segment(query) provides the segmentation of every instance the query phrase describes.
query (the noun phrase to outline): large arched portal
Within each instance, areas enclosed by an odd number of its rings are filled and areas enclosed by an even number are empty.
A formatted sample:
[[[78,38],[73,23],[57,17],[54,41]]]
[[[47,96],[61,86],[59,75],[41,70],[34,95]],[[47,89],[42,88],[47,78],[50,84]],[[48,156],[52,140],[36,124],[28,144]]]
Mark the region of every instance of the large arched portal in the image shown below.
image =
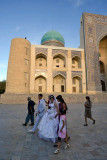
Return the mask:
[[[46,78],[42,76],[39,76],[35,78],[35,92],[42,92],[40,93],[45,92],[46,92]]]
[[[53,82],[53,92],[65,92],[65,86],[66,82],[65,77],[62,76],[62,75],[58,75],[54,77]]]
[[[81,93],[82,91],[82,79],[78,76],[76,76],[72,78],[72,92],[75,93]]]
[[[105,91],[107,88],[107,35],[105,36],[100,40],[99,45],[99,50],[100,58],[99,56],[100,68],[100,75],[101,79],[102,91]],[[103,82],[102,80],[103,78]]]

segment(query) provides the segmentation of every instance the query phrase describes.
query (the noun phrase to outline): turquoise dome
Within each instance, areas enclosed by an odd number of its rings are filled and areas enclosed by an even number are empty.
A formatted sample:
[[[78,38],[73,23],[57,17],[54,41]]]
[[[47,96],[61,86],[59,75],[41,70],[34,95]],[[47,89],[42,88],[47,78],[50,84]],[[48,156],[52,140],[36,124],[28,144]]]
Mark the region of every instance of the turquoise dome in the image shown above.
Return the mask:
[[[41,44],[42,44],[47,41],[52,41],[56,40],[64,44],[65,44],[65,42],[63,36],[58,32],[51,30],[53,31],[49,31],[44,34],[41,40]]]

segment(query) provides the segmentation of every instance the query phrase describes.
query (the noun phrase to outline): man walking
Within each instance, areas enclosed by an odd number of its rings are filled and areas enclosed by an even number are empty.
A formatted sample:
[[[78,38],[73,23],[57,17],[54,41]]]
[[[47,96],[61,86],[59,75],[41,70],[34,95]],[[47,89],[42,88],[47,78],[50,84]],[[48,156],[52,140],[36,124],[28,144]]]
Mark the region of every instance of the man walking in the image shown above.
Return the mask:
[[[28,131],[32,133],[35,132],[38,125],[43,116],[44,116],[45,112],[45,104],[46,106],[45,101],[43,98],[43,96],[44,95],[40,94],[38,96],[39,103],[38,101],[38,106],[36,115],[37,117],[36,122],[32,130],[30,130]]]
[[[31,121],[31,125],[30,123],[31,126],[34,125],[34,111],[35,113],[34,107],[35,103],[32,99],[31,101],[31,97],[29,97],[27,98],[28,102],[28,113],[26,117],[25,122],[25,123],[21,125],[26,126],[27,126],[27,125],[29,121],[30,119]]]

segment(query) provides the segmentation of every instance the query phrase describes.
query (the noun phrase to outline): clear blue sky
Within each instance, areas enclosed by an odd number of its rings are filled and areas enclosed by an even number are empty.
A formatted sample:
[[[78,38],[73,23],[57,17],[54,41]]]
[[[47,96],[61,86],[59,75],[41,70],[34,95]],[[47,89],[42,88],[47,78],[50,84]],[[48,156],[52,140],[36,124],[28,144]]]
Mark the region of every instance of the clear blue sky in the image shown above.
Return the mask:
[[[41,39],[44,33],[50,30],[55,30],[61,33],[63,36],[65,40],[65,46],[68,47],[78,48],[80,41],[79,33],[80,25],[80,18],[82,14],[82,12],[86,12],[98,14],[107,15],[107,0],[0,0],[0,81],[4,79],[6,79],[7,71],[8,60],[10,47],[11,39],[18,37],[24,38],[25,37],[33,44],[40,44]]]

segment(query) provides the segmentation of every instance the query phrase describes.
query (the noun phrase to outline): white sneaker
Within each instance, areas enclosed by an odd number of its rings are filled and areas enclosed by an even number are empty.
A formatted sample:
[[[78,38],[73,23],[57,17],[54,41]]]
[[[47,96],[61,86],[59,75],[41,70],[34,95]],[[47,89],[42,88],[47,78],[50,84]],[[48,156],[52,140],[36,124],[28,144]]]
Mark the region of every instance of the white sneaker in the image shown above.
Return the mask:
[[[28,130],[29,133],[34,133],[36,132],[32,130]]]
[[[54,154],[58,154],[60,151],[60,149],[56,149],[58,150],[55,150]]]
[[[65,149],[69,148],[70,146],[68,143],[65,147]]]

